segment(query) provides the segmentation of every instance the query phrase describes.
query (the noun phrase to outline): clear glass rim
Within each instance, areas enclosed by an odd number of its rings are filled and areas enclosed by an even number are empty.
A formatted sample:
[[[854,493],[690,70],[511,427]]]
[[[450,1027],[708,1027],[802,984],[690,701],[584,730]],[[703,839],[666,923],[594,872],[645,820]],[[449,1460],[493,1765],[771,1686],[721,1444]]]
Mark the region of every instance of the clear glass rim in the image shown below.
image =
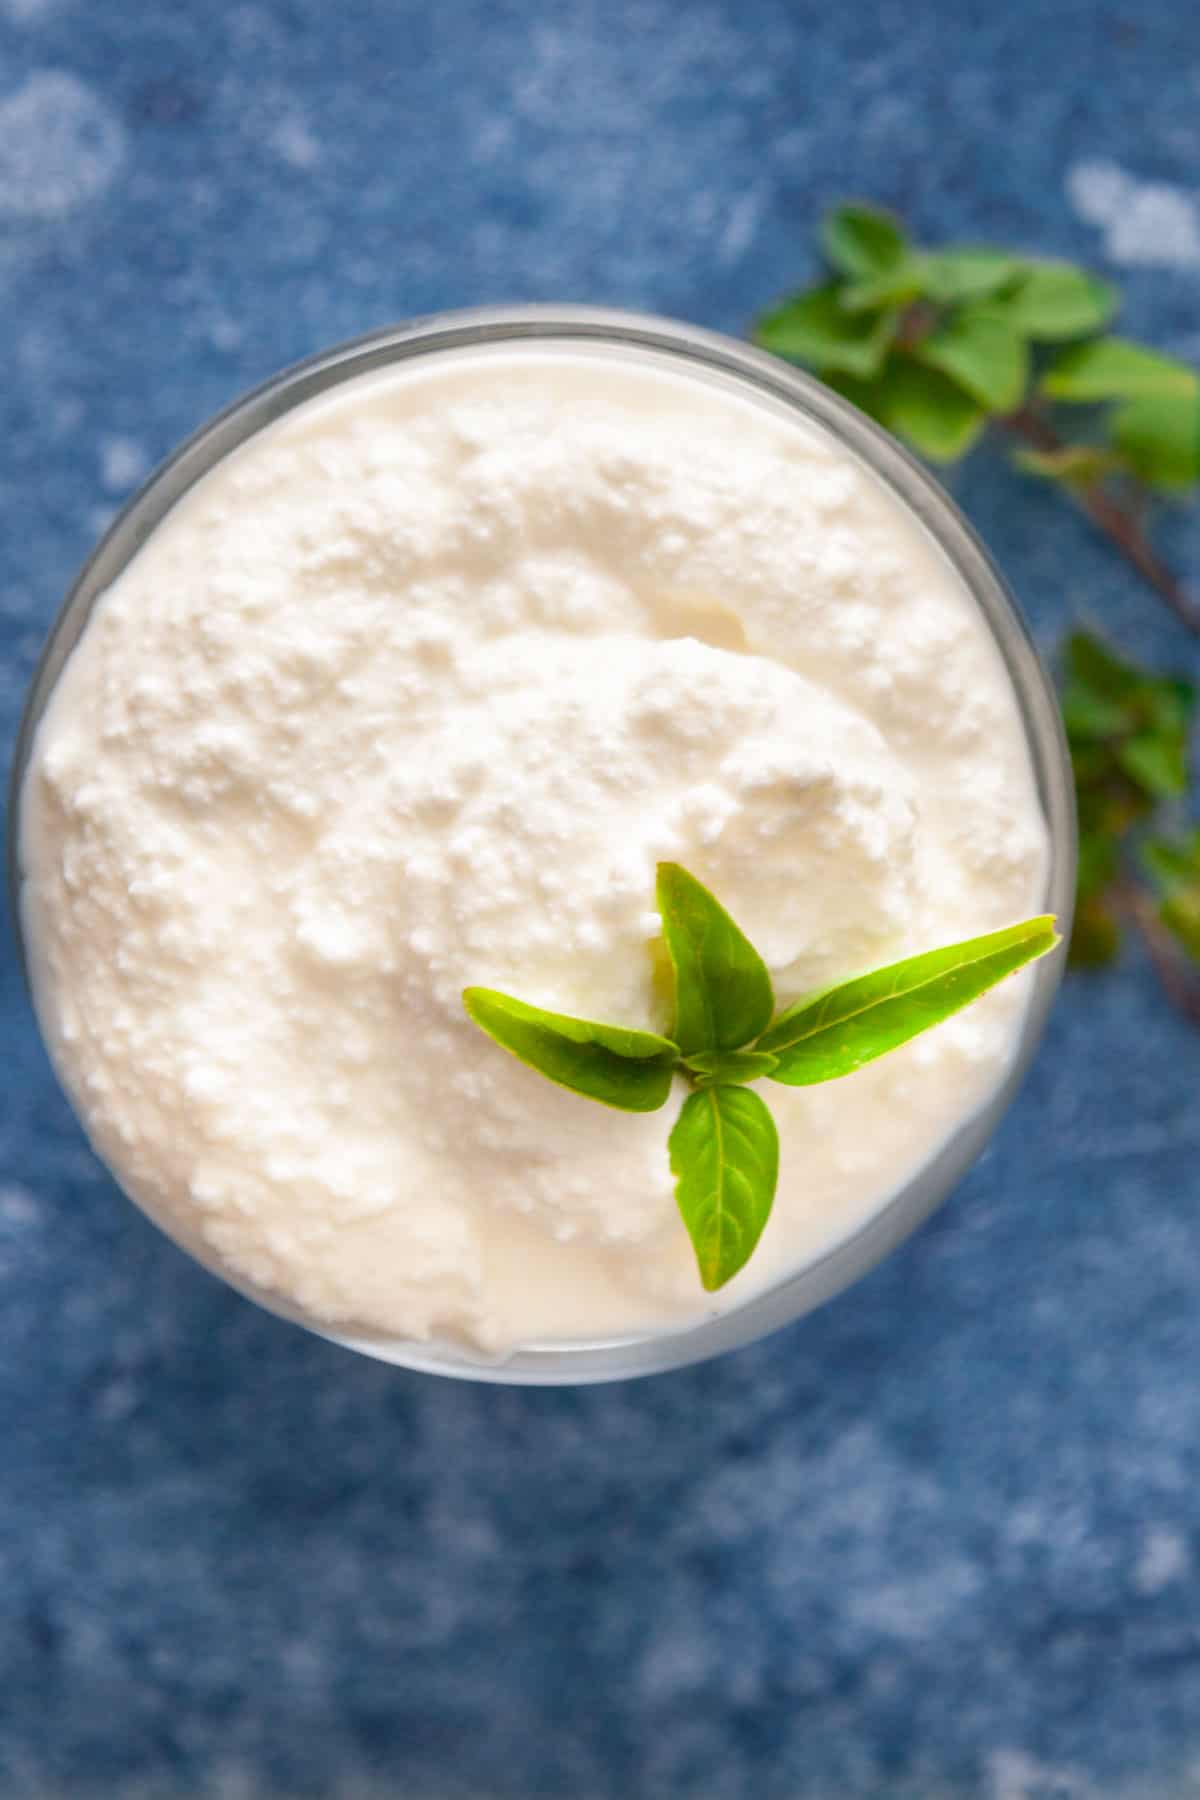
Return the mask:
[[[7,858],[10,907],[23,976],[32,994],[20,901],[20,816],[22,788],[34,734],[59,674],[87,623],[92,607],[188,489],[234,449],[287,412],[348,380],[413,357],[481,346],[527,343],[601,345],[655,352],[684,366],[708,368],[783,403],[828,431],[864,463],[920,521],[967,585],[997,644],[1018,701],[1049,836],[1050,856],[1044,905],[1067,925],[1073,908],[1076,844],[1073,786],[1059,712],[1050,682],[1015,600],[973,528],[922,466],[879,427],[815,379],[748,345],[684,322],[608,308],[525,305],[443,313],[381,329],[333,347],[279,372],[200,426],[154,473],[119,513],[83,567],[57,613],[33,676],[16,740],[8,795]],[[1018,1045],[1007,1074],[985,1104],[965,1118],[937,1152],[877,1213],[817,1260],[726,1314],[684,1330],[584,1346],[527,1347],[494,1362],[475,1358],[447,1343],[409,1343],[327,1329],[276,1298],[239,1281],[179,1230],[151,1213],[151,1220],[213,1273],[260,1306],[346,1348],[407,1368],[451,1377],[524,1385],[591,1383],[667,1371],[749,1343],[800,1317],[860,1278],[909,1235],[939,1206],[978,1155],[1011,1101],[1038,1047],[1062,971],[1062,956],[1038,963]]]

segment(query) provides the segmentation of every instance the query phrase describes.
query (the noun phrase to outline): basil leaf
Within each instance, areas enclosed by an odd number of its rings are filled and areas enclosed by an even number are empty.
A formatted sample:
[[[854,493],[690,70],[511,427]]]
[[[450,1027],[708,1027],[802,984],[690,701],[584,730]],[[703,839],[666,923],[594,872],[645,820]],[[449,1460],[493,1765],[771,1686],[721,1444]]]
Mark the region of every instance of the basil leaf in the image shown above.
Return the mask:
[[[866,278],[880,273],[899,262],[905,254],[906,240],[895,218],[888,212],[868,206],[851,204],[834,209],[826,215],[821,228],[822,244],[829,262],[842,273],[853,278]]]
[[[1198,379],[1196,373],[1184,364],[1117,337],[1106,337],[1076,346],[1060,355],[1042,380],[1044,393],[1062,401],[1084,403],[1149,394],[1172,394],[1195,399]]]
[[[1196,828],[1180,840],[1153,839],[1142,847],[1142,861],[1160,893],[1159,916],[1187,954],[1196,961],[1200,961],[1200,828]]]
[[[924,254],[921,258],[924,293],[931,299],[943,304],[988,297],[1013,283],[1028,266],[1007,253],[981,247]]]
[[[1099,639],[1088,633],[1080,631],[1071,634],[1066,643],[1066,658],[1070,674],[1076,682],[1101,697],[1120,700],[1130,697],[1147,678],[1141,667],[1121,658]]]
[[[770,1112],[759,1096],[744,1087],[716,1087],[690,1094],[671,1133],[668,1146],[678,1205],[695,1251],[702,1284],[710,1292],[722,1286],[744,1266],[756,1246],[771,1210],[777,1183],[779,1148],[777,1131]]]
[[[699,1052],[737,1050],[758,1036],[770,1021],[774,1005],[770,976],[761,958],[728,914],[700,882],[676,863],[659,863],[657,875],[657,902],[676,983],[675,1020],[672,1037],[685,1059]]]
[[[876,315],[848,313],[840,304],[838,287],[829,283],[790,298],[758,321],[753,332],[754,342],[774,353],[812,366],[866,378],[877,374],[895,332],[898,314],[890,310]]]
[[[1160,799],[1177,797],[1187,793],[1188,781],[1186,740],[1181,732],[1149,730],[1141,732],[1122,743],[1116,753],[1118,763],[1124,773],[1152,798]]]
[[[986,413],[961,387],[937,369],[922,368],[908,357],[893,356],[872,396],[875,415],[892,432],[907,439],[918,452],[934,461],[953,461],[967,452],[986,424]]]
[[[1144,395],[1125,402],[1115,411],[1110,428],[1114,443],[1120,448],[1136,475],[1146,484],[1169,492],[1184,492],[1200,480],[1200,380],[1191,395],[1180,393]]]
[[[1029,353],[1023,338],[1004,320],[979,309],[965,308],[912,348],[912,355],[922,363],[942,371],[975,400],[990,411],[1003,413],[1013,411],[1021,402],[1029,377]]]
[[[881,390],[879,381],[874,378],[863,378],[828,369],[820,369],[820,377],[825,384],[869,417],[883,425]]]
[[[670,1092],[678,1054],[675,1044],[653,1033],[575,1018],[536,1007],[494,990],[471,986],[462,993],[467,1016],[500,1046],[554,1082],[611,1107],[634,1112],[649,1112],[663,1106]]]
[[[703,1086],[718,1083],[742,1083],[757,1080],[771,1073],[777,1065],[777,1059],[769,1054],[743,1050],[722,1052],[702,1052],[687,1058],[684,1066]]]
[[[925,275],[919,257],[904,255],[893,265],[867,277],[847,282],[839,288],[839,304],[850,313],[872,312],[884,306],[906,306],[922,295]]]
[[[970,940],[912,957],[839,985],[787,1009],[762,1037],[757,1048],[778,1055],[779,1065],[770,1078],[788,1085],[808,1085],[842,1077],[906,1042],[976,999],[1001,979],[1054,948],[1059,941],[1053,916],[1046,915]]]
[[[1032,265],[1025,277],[1013,291],[992,302],[996,310],[1020,335],[1046,342],[1067,339],[1103,329],[1117,308],[1116,289],[1084,270],[1066,263],[1045,262]]]
[[[1068,682],[1061,695],[1060,704],[1068,739],[1072,744],[1091,743],[1105,743],[1129,730],[1131,718],[1135,716],[1129,704],[1107,698],[1076,682]]]
[[[1147,871],[1161,890],[1169,892],[1172,887],[1181,883],[1200,883],[1200,827],[1181,842],[1168,839],[1152,839],[1141,846],[1141,859]]]
[[[1119,865],[1118,842],[1112,836],[1099,830],[1089,830],[1080,833],[1077,873],[1077,898],[1081,903],[1101,895],[1116,877]]]

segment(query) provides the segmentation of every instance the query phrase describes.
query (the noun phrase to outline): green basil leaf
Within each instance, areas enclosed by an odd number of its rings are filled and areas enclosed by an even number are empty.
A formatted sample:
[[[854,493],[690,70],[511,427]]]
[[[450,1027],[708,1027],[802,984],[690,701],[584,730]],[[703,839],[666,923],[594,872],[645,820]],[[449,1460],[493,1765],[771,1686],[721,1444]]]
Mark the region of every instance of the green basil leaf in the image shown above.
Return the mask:
[[[676,863],[660,863],[657,875],[657,902],[676,982],[675,1019],[672,1037],[685,1059],[701,1052],[737,1050],[756,1038],[770,1021],[774,1003],[770,976],[762,959],[712,894],[694,877]]]
[[[947,304],[989,297],[1013,285],[1029,266],[1009,254],[985,247],[958,250],[926,253],[921,258],[924,295],[940,303]]]
[[[844,274],[853,278],[865,278],[879,273],[900,261],[906,251],[906,239],[896,219],[888,212],[868,206],[851,204],[837,208],[826,214],[821,229],[823,247],[830,263]]]
[[[895,434],[904,438],[921,454],[934,461],[949,462],[961,457],[973,444],[986,424],[986,413],[962,388],[939,370],[920,366],[907,356],[892,356],[875,390],[876,416]]]
[[[1066,644],[1066,662],[1072,678],[1082,687],[1101,697],[1120,700],[1130,697],[1145,681],[1145,673],[1139,666],[1124,659],[1094,635],[1081,631],[1070,634]]]
[[[757,1080],[771,1073],[777,1065],[777,1059],[769,1054],[743,1050],[722,1052],[701,1052],[686,1059],[684,1067],[704,1085],[723,1083],[737,1084]]]
[[[670,1092],[679,1051],[672,1042],[653,1033],[579,1019],[533,1006],[493,990],[470,986],[463,993],[464,1008],[472,1021],[506,1050],[549,1079],[580,1094],[615,1108],[633,1112],[649,1112],[663,1106]]]
[[[852,313],[871,312],[885,306],[904,307],[921,296],[924,283],[924,274],[920,257],[905,255],[893,265],[878,273],[843,284],[839,289],[839,302],[843,309]]]
[[[1151,730],[1139,733],[1123,742],[1117,750],[1117,760],[1124,773],[1152,798],[1160,799],[1179,797],[1187,792],[1188,782],[1186,743],[1182,733]]]
[[[1200,381],[1196,382],[1193,394],[1174,393],[1145,395],[1125,402],[1114,413],[1110,427],[1114,443],[1119,447],[1136,475],[1148,485],[1169,492],[1185,492],[1200,480]]]
[[[1161,891],[1168,892],[1177,885],[1195,883],[1200,884],[1200,827],[1183,840],[1151,839],[1141,846],[1141,861]]]
[[[1028,265],[1028,273],[1010,292],[991,303],[1010,326],[1024,336],[1040,341],[1061,341],[1104,329],[1117,307],[1117,292],[1110,284],[1071,264],[1047,262]]]
[[[973,939],[912,957],[852,980],[789,1007],[764,1034],[757,1047],[778,1056],[779,1065],[770,1078],[788,1085],[807,1085],[842,1077],[906,1042],[976,999],[1000,980],[1053,949],[1059,941],[1053,916],[1046,915]]]
[[[1061,708],[1068,738],[1072,744],[1105,742],[1129,729],[1133,711],[1128,703],[1113,700],[1098,694],[1076,682],[1069,682],[1061,695]]]
[[[819,372],[823,382],[870,418],[882,424],[882,401],[879,383],[876,379],[862,378],[822,368]]]
[[[1116,877],[1118,870],[1118,844],[1110,835],[1097,829],[1089,831],[1081,831],[1077,867],[1077,899],[1083,903],[1101,894]]]
[[[694,1248],[702,1284],[708,1292],[720,1288],[743,1267],[756,1247],[771,1210],[778,1178],[778,1135],[770,1111],[758,1095],[745,1087],[714,1087],[690,1094],[669,1137],[670,1168],[675,1177],[678,1206]]]
[[[1012,412],[1021,402],[1029,379],[1029,352],[1023,339],[1006,321],[987,312],[966,306],[913,348],[911,353],[917,361],[942,371],[978,403],[992,412]]]
[[[1194,398],[1197,390],[1197,375],[1189,366],[1117,337],[1106,337],[1072,347],[1058,357],[1041,382],[1044,393],[1065,402],[1084,403],[1149,395],[1173,394]]]
[[[1154,728],[1160,731],[1187,734],[1197,702],[1197,690],[1190,682],[1176,678],[1147,676],[1137,695],[1146,716]]]
[[[753,332],[754,341],[773,353],[817,368],[841,371],[854,376],[869,378],[879,371],[896,328],[898,314],[889,311],[876,315],[849,314],[840,304],[838,287],[830,283],[796,295],[758,320]]]

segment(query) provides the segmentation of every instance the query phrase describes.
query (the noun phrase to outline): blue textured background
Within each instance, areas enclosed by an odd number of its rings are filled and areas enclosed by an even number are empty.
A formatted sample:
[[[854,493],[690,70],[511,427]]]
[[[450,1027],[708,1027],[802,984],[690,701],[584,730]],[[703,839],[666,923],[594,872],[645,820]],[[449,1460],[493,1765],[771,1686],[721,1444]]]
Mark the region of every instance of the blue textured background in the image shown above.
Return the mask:
[[[1167,1013],[1140,963],[1066,993],[1035,1075],[988,1156],[937,1220],[851,1295],[770,1341],[710,1366],[621,1388],[551,1392],[461,1388],[368,1365],[259,1313],[189,1264],[117,1197],[57,1094],[5,950],[0,1101],[0,1795],[384,1800],[858,1800],[1071,1800],[1200,1795],[1200,1042]],[[1200,356],[1200,21],[1185,0],[881,0],[873,6],[766,0],[340,0],[0,0],[0,481],[3,485],[0,701],[8,741],[37,647],[65,585],[112,509],[182,434],[248,384],[322,344],[425,309],[512,298],[602,300],[656,309],[738,332],[753,309],[810,270],[816,210],[851,190],[897,205],[928,235],[988,237],[1093,260],[1127,283],[1129,328]],[[959,477],[959,496],[1011,574],[1046,647],[1072,616],[1100,620],[1134,650],[1197,670],[1197,650],[1066,508],[983,453]],[[1200,583],[1195,514],[1172,527],[1175,556]]]

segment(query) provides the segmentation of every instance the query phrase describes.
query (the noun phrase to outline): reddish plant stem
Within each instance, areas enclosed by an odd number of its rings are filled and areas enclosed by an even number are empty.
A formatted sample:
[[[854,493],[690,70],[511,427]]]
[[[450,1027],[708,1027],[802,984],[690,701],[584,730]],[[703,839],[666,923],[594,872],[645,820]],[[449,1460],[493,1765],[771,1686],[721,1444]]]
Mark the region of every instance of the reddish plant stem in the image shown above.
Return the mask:
[[[1072,489],[1083,511],[1159,596],[1187,629],[1200,636],[1200,604],[1186,591],[1179,579],[1152,547],[1138,513],[1118,501],[1100,482],[1073,485]],[[1040,451],[1054,453],[1067,447],[1056,431],[1029,405],[999,420],[1009,432]]]

